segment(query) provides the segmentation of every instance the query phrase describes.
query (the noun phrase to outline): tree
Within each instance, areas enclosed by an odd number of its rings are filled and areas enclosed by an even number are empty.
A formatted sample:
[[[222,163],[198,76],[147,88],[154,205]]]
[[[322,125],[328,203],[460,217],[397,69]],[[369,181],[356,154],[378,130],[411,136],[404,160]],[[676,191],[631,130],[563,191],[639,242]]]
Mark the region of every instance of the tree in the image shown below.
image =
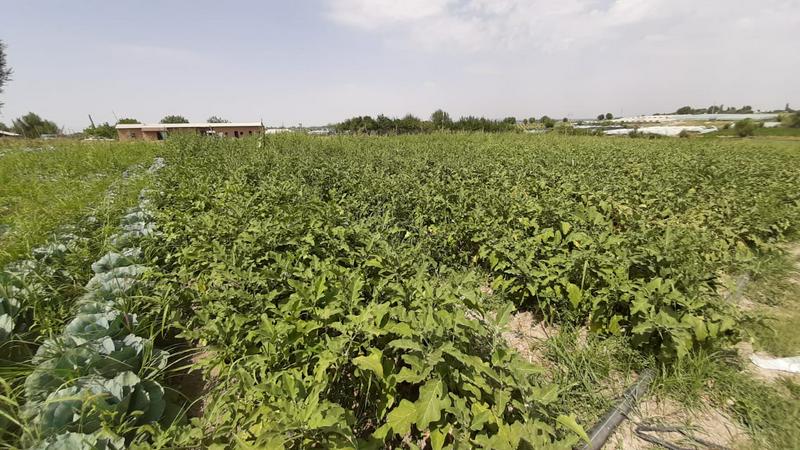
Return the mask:
[[[531,117],[528,119],[528,123],[530,124],[534,124],[536,122],[536,118],[535,117]]]
[[[6,45],[0,40],[0,94],[3,93],[3,88],[6,82],[10,81],[12,72],[11,68],[7,66],[6,56],[5,51]],[[4,105],[0,102],[0,108]]]
[[[597,117],[597,120],[600,121],[604,120],[606,116],[607,115],[601,114],[600,113]]]
[[[755,123],[750,119],[744,119],[736,122],[734,127],[736,132],[739,137],[743,137],[752,136],[756,128]]]
[[[448,129],[452,128],[453,122],[451,118],[448,113],[440,109],[439,109],[432,113],[430,118],[431,122],[435,128],[440,130],[444,129]]]
[[[608,120],[612,120],[614,116],[613,115],[612,113],[606,113],[605,115],[605,119]]]
[[[35,113],[29,112],[28,114],[13,121],[13,126],[14,132],[18,133],[27,138],[37,138],[44,134],[59,134],[59,128],[54,122],[43,119]]]
[[[178,115],[168,115],[161,119],[160,123],[165,124],[170,124],[189,123],[189,122],[185,117]]]
[[[564,117],[562,120],[563,123],[567,123],[569,122],[568,118]]]
[[[140,124],[141,122],[136,119],[130,118],[122,118],[117,121],[117,124]]]
[[[407,115],[397,121],[396,120],[397,128],[399,133],[415,133],[424,131],[421,120],[411,114],[407,114]]]
[[[107,122],[100,125],[92,127],[91,126],[84,129],[83,133],[90,136],[101,138],[113,139],[117,137],[117,132],[115,127]]]
[[[207,119],[207,123],[229,123],[229,121],[225,119],[221,118],[217,116],[212,116]]]
[[[693,110],[691,106],[686,106],[679,108],[676,112],[676,114],[681,115],[683,115],[692,114]]]
[[[789,127],[794,128],[800,128],[800,111],[796,112],[794,112],[789,118]]]
[[[375,118],[376,128],[379,134],[388,134],[394,132],[394,121],[390,118],[382,114],[380,114]]]
[[[516,125],[517,121],[515,117],[511,116],[504,118],[502,122],[509,125]]]
[[[0,131],[6,131],[7,133],[11,129],[2,122],[0,122]]]

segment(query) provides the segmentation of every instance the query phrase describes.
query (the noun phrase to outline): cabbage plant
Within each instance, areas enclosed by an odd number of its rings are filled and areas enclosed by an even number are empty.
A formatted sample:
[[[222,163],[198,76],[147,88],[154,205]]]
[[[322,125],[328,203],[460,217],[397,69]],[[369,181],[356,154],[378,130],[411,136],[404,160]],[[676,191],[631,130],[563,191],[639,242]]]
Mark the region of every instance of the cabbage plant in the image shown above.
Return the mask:
[[[89,433],[99,430],[103,424],[123,424],[138,425],[156,422],[163,417],[166,406],[163,389],[157,382],[141,379],[132,372],[127,371],[121,373],[112,379],[104,379],[100,377],[86,377],[71,387],[61,389],[48,396],[41,406],[33,422],[41,435],[46,437],[65,432],[80,432]]]
[[[33,450],[121,450],[125,448],[124,438],[106,433],[95,433],[89,434],[69,432],[55,436],[32,447]]]
[[[128,371],[138,372],[141,368],[146,354],[152,354],[158,358],[164,358],[163,352],[152,350],[152,341],[130,334],[119,340],[106,337],[80,345],[74,338],[64,337],[49,341],[41,347],[35,359],[40,364],[25,381],[25,393],[29,401],[43,401],[50,393],[67,385],[72,381],[84,376],[92,375],[110,378],[121,372]],[[154,364],[163,364],[160,360]]]
[[[4,286],[0,285],[0,342],[1,342],[9,338],[13,332],[15,327],[15,320],[20,308],[20,303],[14,295],[20,290],[13,286]]]

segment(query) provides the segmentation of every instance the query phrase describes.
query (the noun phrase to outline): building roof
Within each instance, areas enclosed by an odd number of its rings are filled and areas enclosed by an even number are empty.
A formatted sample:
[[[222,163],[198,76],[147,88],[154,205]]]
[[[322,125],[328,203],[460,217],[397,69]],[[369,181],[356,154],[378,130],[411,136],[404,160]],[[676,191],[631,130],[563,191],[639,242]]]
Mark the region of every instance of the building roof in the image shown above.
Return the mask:
[[[18,137],[21,135],[19,134],[0,130],[0,135],[12,137]]]
[[[262,122],[245,122],[243,123],[196,123],[152,124],[118,124],[114,127],[117,129],[140,129],[152,131],[163,131],[167,129],[182,128],[205,128],[256,127],[263,127]]]

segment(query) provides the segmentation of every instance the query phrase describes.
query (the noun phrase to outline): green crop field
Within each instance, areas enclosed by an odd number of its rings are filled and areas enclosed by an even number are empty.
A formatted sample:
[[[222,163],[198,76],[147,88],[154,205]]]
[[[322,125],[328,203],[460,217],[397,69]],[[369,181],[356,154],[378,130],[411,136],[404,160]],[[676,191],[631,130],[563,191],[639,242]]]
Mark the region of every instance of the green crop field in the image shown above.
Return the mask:
[[[783,127],[769,128],[759,127],[754,129],[753,134],[754,138],[777,139],[795,140],[800,139],[800,128]],[[737,133],[732,124],[730,128],[718,131],[705,136],[711,138],[724,136],[729,137],[736,137]]]
[[[1,241],[8,261],[31,258],[27,273],[12,263],[0,280],[0,316],[12,321],[0,344],[0,356],[6,361],[0,395],[0,421],[8,447],[79,448],[568,448],[582,443],[588,430],[635,374],[649,368],[657,372],[656,392],[679,399],[687,408],[708,401],[726,411],[747,433],[751,447],[792,448],[800,435],[800,385],[766,386],[744,373],[731,348],[753,337],[781,349],[757,310],[741,308],[732,297],[732,280],[745,274],[763,287],[800,231],[800,147],[783,142],[713,139],[608,139],[599,137],[460,134],[393,137],[315,137],[284,135],[239,140],[177,137],[160,144],[106,144],[102,149],[67,146],[50,153],[13,150],[0,157],[0,171],[27,166],[27,181],[60,174],[30,198],[21,193],[22,177],[13,189],[0,188],[0,218],[14,226]],[[558,332],[534,359],[508,338],[509,323],[524,314]],[[65,220],[85,224],[90,204],[101,219],[83,227],[63,250],[28,250]],[[165,157],[166,167],[124,180],[120,172],[133,163],[148,166],[156,154]],[[48,194],[61,199],[65,212],[47,210]],[[118,179],[118,202],[99,201]],[[24,224],[33,213],[47,216],[41,225]],[[91,185],[61,193],[70,180]]]
[[[137,164],[150,163],[156,150],[152,145],[132,144],[91,144],[45,141],[24,141],[20,143],[12,141],[0,141],[0,226],[0,266],[18,258],[43,241],[57,226],[78,218],[85,208],[98,201],[109,187],[122,176],[125,170]]]

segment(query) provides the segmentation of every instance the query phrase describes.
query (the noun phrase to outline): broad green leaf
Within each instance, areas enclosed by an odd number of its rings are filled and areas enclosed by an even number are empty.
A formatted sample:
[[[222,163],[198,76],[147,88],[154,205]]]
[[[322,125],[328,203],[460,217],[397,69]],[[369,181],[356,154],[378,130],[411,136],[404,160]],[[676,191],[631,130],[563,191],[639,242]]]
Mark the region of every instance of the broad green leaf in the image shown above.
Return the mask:
[[[490,409],[485,405],[481,403],[473,403],[471,407],[472,417],[472,422],[470,425],[470,429],[474,431],[478,431],[482,429],[486,423],[494,423],[494,416]]]
[[[585,431],[583,427],[577,423],[574,416],[559,415],[556,420],[560,424],[567,429],[573,432],[579,436],[586,442],[589,442],[589,438]]]
[[[443,403],[442,399],[443,393],[443,381],[437,378],[428,381],[420,389],[419,399],[415,402],[416,412],[416,419],[417,428],[421,430],[427,429],[430,423],[440,420],[441,416],[441,411],[447,404]]]
[[[384,379],[384,373],[382,363],[382,352],[377,349],[371,349],[369,356],[360,356],[353,359],[353,363],[362,370],[374,372],[380,379]]]
[[[567,289],[568,297],[573,309],[578,309],[582,299],[583,294],[580,288],[576,285],[572,283],[567,283],[566,287]]]
[[[443,447],[445,442],[446,434],[441,431],[440,429],[436,429],[431,431],[430,436],[430,440],[431,450],[441,450]]]
[[[415,421],[417,416],[417,410],[414,403],[404,399],[400,403],[400,404],[387,414],[387,424],[393,432],[402,436],[410,432],[411,426]]]

